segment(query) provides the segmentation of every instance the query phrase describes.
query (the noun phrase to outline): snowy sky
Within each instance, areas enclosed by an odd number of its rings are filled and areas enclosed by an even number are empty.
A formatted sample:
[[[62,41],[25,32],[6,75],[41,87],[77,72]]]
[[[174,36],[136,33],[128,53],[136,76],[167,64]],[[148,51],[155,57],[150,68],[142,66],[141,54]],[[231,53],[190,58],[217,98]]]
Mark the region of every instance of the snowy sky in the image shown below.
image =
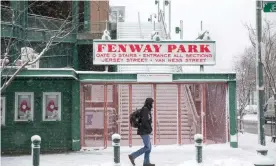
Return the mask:
[[[172,0],[172,35],[173,39],[179,39],[179,34],[174,34],[174,28],[179,25],[180,20],[183,20],[184,24],[184,40],[194,40],[200,31],[200,21],[203,20],[203,30],[209,30],[211,38],[216,41],[216,49],[217,65],[213,67],[205,67],[205,71],[232,71],[234,60],[240,53],[242,53],[245,47],[250,45],[247,31],[243,24],[249,23],[255,26],[255,0]],[[147,19],[151,13],[156,13],[158,7],[154,4],[154,0],[110,0],[110,6],[126,6],[126,21],[138,21],[138,11],[140,14],[141,22],[147,21]],[[268,14],[263,14],[263,16],[269,18],[267,19],[276,21],[276,13],[270,13]],[[199,71],[199,67],[187,67],[187,71]],[[168,8],[165,13],[168,17]],[[161,4],[164,0],[160,0]],[[161,9],[162,5],[160,5]]]

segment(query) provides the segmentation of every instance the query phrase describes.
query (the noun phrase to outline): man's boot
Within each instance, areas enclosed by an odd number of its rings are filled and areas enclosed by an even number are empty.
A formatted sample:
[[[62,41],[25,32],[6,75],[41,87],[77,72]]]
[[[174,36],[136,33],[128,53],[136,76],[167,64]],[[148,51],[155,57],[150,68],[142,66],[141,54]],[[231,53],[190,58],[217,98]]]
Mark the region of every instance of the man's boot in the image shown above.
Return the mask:
[[[134,158],[130,155],[128,155],[129,158],[133,166],[135,166]]]

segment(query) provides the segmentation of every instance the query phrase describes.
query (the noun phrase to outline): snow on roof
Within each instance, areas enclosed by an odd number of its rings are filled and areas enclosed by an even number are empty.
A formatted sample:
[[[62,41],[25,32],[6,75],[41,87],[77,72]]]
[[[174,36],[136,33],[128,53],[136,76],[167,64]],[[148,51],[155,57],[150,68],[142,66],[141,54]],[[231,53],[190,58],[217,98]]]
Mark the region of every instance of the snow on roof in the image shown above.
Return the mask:
[[[47,70],[45,71],[49,70],[53,71],[58,70],[73,71],[76,71],[72,68],[29,68],[26,70]]]
[[[148,72],[139,71],[137,72],[129,71],[117,72],[113,72],[97,71],[76,71],[76,73],[81,74],[90,74],[88,73],[93,74],[133,74],[148,73]],[[215,72],[217,73],[209,72],[190,72],[186,73],[185,71],[185,73],[173,72],[161,72],[155,71],[154,74],[159,74],[157,73],[161,74],[165,73],[176,74],[237,74],[234,72]]]
[[[96,39],[93,41],[98,42],[102,42],[100,41],[106,42],[111,41],[109,42],[129,41],[142,41],[157,42],[155,41],[150,39],[134,38],[119,38],[121,39],[112,40],[108,40]],[[184,43],[192,42],[201,43],[199,42],[206,43],[212,43],[216,41],[209,41],[199,40],[201,41],[197,40],[178,40],[166,39],[162,39],[162,36],[161,38],[161,42],[186,42]]]

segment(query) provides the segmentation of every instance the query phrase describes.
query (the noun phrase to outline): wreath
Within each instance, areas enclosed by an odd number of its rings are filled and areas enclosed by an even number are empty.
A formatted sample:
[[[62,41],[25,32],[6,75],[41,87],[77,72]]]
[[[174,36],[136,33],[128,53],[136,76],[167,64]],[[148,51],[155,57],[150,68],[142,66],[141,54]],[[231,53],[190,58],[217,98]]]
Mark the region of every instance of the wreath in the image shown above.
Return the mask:
[[[58,110],[58,107],[56,107],[54,101],[52,100],[50,100],[48,104],[47,109],[48,111],[53,112],[54,110]]]
[[[20,111],[25,113],[27,113],[25,112],[30,110],[30,107],[28,107],[28,104],[26,100],[23,100],[20,105]]]

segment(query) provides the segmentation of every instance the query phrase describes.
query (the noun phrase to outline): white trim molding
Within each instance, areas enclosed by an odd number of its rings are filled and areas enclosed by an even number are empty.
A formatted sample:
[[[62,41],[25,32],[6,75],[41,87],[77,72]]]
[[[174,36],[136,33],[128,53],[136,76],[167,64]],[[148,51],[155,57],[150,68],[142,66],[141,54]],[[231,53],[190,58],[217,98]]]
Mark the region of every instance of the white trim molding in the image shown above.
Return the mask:
[[[43,112],[42,115],[42,120],[45,121],[61,121],[61,113],[62,109],[61,100],[61,92],[43,92],[43,101],[42,107]]]
[[[14,121],[33,121],[34,113],[34,93],[32,92],[15,92],[15,108]],[[22,97],[21,104],[19,105],[20,98],[18,97]]]
[[[6,125],[5,121],[6,123],[5,119],[6,121],[6,97],[1,96],[1,126],[5,126]]]

